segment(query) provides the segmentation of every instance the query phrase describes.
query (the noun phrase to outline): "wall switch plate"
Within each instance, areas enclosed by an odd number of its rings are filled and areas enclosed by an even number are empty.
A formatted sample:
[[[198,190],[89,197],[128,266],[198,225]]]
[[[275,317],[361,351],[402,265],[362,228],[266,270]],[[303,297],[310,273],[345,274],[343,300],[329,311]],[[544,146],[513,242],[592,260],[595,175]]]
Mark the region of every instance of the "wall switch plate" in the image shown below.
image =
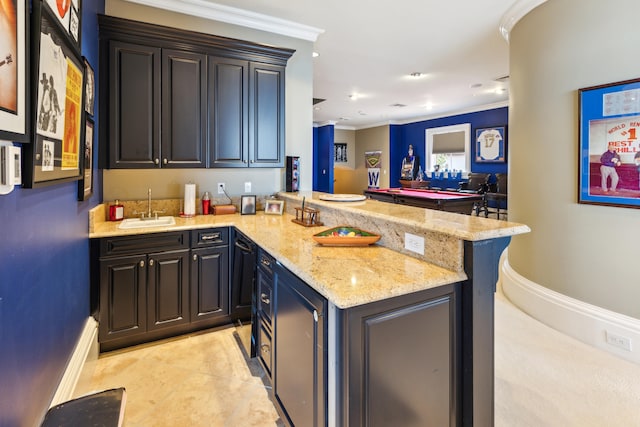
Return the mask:
[[[244,190],[246,193],[250,193],[252,188],[252,183],[250,182],[245,182],[244,185]]]
[[[220,194],[225,194],[225,183],[217,183],[217,193]]]
[[[405,233],[405,249],[419,254],[424,256],[424,248],[425,244],[424,237],[419,236],[409,233]]]

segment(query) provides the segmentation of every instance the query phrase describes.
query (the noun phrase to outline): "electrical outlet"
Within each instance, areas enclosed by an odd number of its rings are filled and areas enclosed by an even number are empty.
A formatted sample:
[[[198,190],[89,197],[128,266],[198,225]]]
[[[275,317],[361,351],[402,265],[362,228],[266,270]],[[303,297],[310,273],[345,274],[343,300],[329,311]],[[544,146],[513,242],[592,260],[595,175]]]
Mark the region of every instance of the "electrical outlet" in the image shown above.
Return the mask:
[[[225,183],[218,183],[217,186],[218,191],[216,192],[219,194],[225,194]]]
[[[408,233],[405,233],[405,249],[419,254],[424,256],[424,246],[425,242],[424,237],[419,236]]]
[[[245,182],[244,185],[244,189],[245,193],[250,193],[252,188],[252,183],[250,182]]]
[[[632,351],[632,341],[630,337],[622,336],[605,330],[606,342],[615,347],[628,351]]]

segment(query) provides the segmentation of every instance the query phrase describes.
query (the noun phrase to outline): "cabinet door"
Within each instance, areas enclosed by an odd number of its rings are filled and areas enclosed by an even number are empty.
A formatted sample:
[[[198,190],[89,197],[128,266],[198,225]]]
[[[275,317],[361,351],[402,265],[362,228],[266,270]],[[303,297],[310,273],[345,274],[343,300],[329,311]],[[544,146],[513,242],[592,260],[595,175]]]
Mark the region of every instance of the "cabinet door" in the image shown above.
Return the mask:
[[[206,76],[207,59],[206,55],[174,50],[164,49],[162,53],[162,152],[162,167],[187,168],[206,167],[206,129],[207,123]]]
[[[210,162],[210,167],[247,167],[248,161],[248,61],[244,61],[210,56],[208,67],[209,130]]]
[[[228,246],[197,249],[191,250],[191,322],[208,322],[214,324],[216,319],[225,318],[229,315],[229,300],[228,293],[229,287]]]
[[[150,254],[148,258],[148,281],[147,326],[148,332],[172,326],[184,324],[189,322],[189,278],[188,251],[175,251]]]
[[[160,49],[142,45],[113,41],[109,45],[109,132],[108,139],[110,168],[154,168],[159,166],[160,144],[160,76]]]
[[[249,161],[251,167],[284,167],[285,142],[285,123],[284,119],[285,109],[285,67],[265,64],[251,63],[251,86],[249,103],[250,107],[249,120]]]
[[[146,285],[147,273],[146,256],[124,256],[126,257],[109,258],[100,260],[100,304],[99,341],[103,342],[146,332]]]
[[[324,426],[326,418],[326,369],[327,365],[326,338],[326,300],[294,275],[277,264],[275,271],[274,339],[275,343],[273,358],[274,394],[278,405],[288,419],[291,425],[300,426]]]

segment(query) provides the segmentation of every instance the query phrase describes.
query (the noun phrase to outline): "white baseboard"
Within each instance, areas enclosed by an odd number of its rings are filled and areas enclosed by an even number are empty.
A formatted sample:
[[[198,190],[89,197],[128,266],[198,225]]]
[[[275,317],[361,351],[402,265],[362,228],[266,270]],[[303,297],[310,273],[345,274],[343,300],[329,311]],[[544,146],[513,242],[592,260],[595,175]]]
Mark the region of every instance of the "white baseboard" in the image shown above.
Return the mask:
[[[592,305],[556,292],[535,283],[518,274],[509,264],[506,249],[501,259],[499,284],[504,295],[517,307],[532,317],[548,326],[580,341],[613,354],[621,358],[640,364],[640,320]],[[630,349],[626,350],[613,345],[607,342],[607,337],[611,340],[623,345],[628,342]]]
[[[77,342],[73,353],[68,363],[65,371],[54,396],[51,402],[50,407],[60,404],[73,398],[75,388],[79,380],[86,362],[89,357],[91,357],[92,349],[96,349],[97,339],[97,332],[98,324],[93,317],[90,316],[85,323],[84,328]]]

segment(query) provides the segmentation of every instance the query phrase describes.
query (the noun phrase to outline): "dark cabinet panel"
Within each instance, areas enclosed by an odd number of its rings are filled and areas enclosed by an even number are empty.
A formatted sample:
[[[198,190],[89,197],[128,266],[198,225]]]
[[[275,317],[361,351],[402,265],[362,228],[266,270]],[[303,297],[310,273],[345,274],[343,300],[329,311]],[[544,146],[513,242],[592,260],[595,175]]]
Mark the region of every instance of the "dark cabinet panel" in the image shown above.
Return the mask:
[[[361,306],[341,312],[344,318],[337,322],[346,326],[344,341],[347,345],[340,364],[345,375],[341,413],[343,425],[356,426],[375,426],[396,425],[421,427],[426,426],[457,426],[460,420],[460,371],[461,361],[459,353],[460,329],[458,301],[455,290],[457,285],[449,285],[416,294]]]
[[[189,322],[189,278],[188,251],[158,253],[149,255],[148,263],[149,267],[148,298],[148,317],[147,330],[152,331]]]
[[[248,163],[248,82],[249,74],[248,61],[235,60],[227,58],[209,57],[208,75],[209,123],[210,167],[246,167]]]
[[[205,167],[206,163],[207,96],[206,91],[206,77],[207,59],[205,55],[176,50],[164,49],[162,53],[162,79],[163,83],[162,104],[162,167],[190,168]]]
[[[99,335],[100,341],[121,338],[146,332],[146,256],[128,256],[100,261],[100,292]]]
[[[191,273],[191,322],[203,322],[229,315],[229,301],[228,292],[229,288],[228,267],[228,246],[192,250]]]
[[[284,167],[285,124],[284,120],[285,106],[285,67],[265,64],[251,63],[251,89],[249,103],[250,107],[249,118],[249,159],[251,167]]]
[[[277,404],[292,426],[324,426],[326,418],[326,378],[327,373],[326,328],[326,300],[298,278],[278,264],[275,273],[274,340],[274,396]]]
[[[160,138],[160,48],[115,41],[109,44],[109,148],[109,168],[142,168],[155,167],[159,160]]]

